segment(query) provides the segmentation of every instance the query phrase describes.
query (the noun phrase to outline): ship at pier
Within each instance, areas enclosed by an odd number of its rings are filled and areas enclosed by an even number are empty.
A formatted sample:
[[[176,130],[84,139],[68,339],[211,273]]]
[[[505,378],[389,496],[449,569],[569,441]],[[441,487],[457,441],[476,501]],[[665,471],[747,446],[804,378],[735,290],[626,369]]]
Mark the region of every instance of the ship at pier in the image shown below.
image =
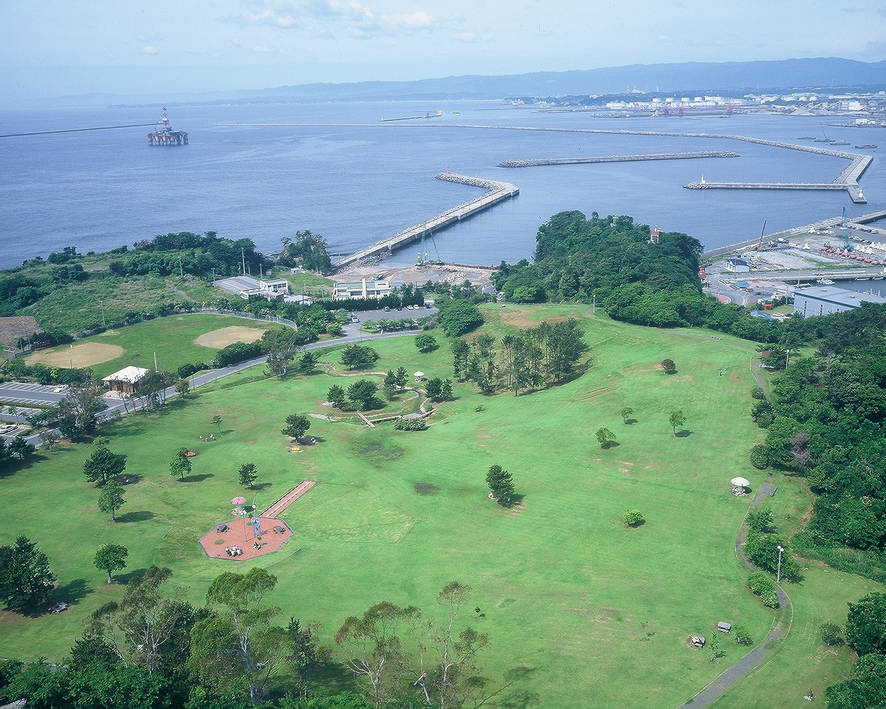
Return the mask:
[[[167,113],[166,107],[163,107],[161,116],[155,130],[147,135],[149,145],[188,145],[188,133],[184,131],[172,129]]]

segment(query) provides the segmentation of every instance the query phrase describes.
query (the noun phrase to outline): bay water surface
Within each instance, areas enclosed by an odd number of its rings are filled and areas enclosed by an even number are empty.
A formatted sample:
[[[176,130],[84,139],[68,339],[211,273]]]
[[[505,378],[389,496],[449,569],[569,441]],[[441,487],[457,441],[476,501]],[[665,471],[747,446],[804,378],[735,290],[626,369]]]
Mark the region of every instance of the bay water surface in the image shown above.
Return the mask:
[[[886,208],[886,173],[877,157],[886,150],[886,130],[833,127],[852,119],[758,114],[701,117],[597,118],[586,112],[546,112],[489,101],[403,101],[393,102],[197,106],[170,107],[171,126],[189,132],[189,146],[153,147],[147,144],[148,127],[1,138],[0,147],[0,268],[73,245],[81,252],[106,250],[169,232],[211,230],[231,240],[248,237],[266,254],[279,251],[281,239],[306,228],[327,238],[332,253],[347,253],[392,235],[480,194],[478,189],[433,179],[443,171],[510,182],[520,187],[520,195],[436,234],[428,250],[445,261],[486,265],[532,257],[537,227],[560,210],[633,216],[636,222],[693,235],[709,249],[758,236],[765,219],[767,233],[839,215],[845,206],[848,217]],[[874,153],[875,161],[860,181],[869,204],[854,205],[844,192],[686,190],[682,186],[703,176],[709,181],[830,182],[847,165],[847,160],[730,140],[684,137],[504,130],[516,127],[623,130],[746,135],[813,146],[798,137],[827,137],[851,142],[834,150]],[[160,115],[160,107],[0,111],[0,134],[154,122]],[[496,167],[503,160],[709,150],[736,151],[738,158],[550,166],[514,169]],[[408,246],[385,263],[402,265],[415,262],[418,246]],[[383,122],[379,120],[438,113],[439,117]],[[875,151],[854,150],[853,144],[881,144]]]

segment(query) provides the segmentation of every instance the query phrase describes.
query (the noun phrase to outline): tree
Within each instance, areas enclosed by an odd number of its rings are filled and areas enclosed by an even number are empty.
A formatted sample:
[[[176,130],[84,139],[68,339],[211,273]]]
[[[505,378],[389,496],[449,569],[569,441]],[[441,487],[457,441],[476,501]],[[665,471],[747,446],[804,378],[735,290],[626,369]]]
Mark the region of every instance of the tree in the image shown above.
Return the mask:
[[[262,336],[262,342],[264,350],[267,354],[266,364],[273,375],[280,379],[286,376],[290,364],[299,350],[297,331],[287,328],[266,331]]]
[[[287,655],[286,659],[294,672],[299,694],[303,700],[307,700],[311,681],[315,675],[325,667],[331,660],[331,654],[329,648],[319,644],[318,640],[319,632],[319,627],[315,625],[302,626],[297,619],[291,618],[286,630],[286,645]]]
[[[106,409],[107,405],[102,397],[103,391],[94,381],[80,384],[70,384],[66,395],[58,404],[58,423],[60,431],[64,436],[72,438],[92,433],[96,430],[98,421],[97,417],[100,412]]]
[[[238,479],[240,484],[245,487],[251,489],[253,488],[257,480],[258,474],[256,465],[253,463],[247,463],[240,466],[238,470]]]
[[[217,426],[220,437],[221,435],[221,431],[220,426],[223,420],[221,416],[217,414],[212,417],[211,422],[212,424]]]
[[[50,452],[52,452],[60,437],[58,432],[55,429],[47,428],[40,431],[39,438],[43,446]],[[2,455],[0,455],[0,459],[2,459]]]
[[[440,398],[443,401],[451,401],[454,397],[452,387],[452,381],[448,379],[444,379],[441,387]]]
[[[188,451],[187,448],[182,447],[175,453],[170,462],[169,466],[170,474],[179,477],[182,481],[186,475],[190,475],[192,468],[191,458],[187,455]]]
[[[162,371],[157,372],[151,371],[139,380],[139,385],[138,394],[145,399],[147,407],[153,409],[165,404],[167,388],[174,384],[176,380],[175,376],[168,372]]]
[[[735,624],[732,629],[737,644],[744,646],[752,646],[754,643],[752,638],[746,627],[740,624]]]
[[[305,351],[299,358],[297,364],[297,368],[300,373],[306,375],[312,373],[320,359],[320,355],[313,351]]]
[[[433,401],[438,401],[442,400],[441,396],[443,381],[439,378],[431,378],[426,381],[426,394],[429,399]]]
[[[83,470],[86,480],[101,486],[111,479],[121,474],[126,469],[126,456],[121,454],[114,454],[107,447],[108,439],[104,437],[97,437],[93,444],[93,451],[84,463]]]
[[[425,353],[435,350],[438,346],[435,336],[425,333],[415,336],[415,345],[420,352]]]
[[[128,581],[122,601],[108,603],[93,612],[87,626],[87,636],[103,640],[106,645],[125,666],[134,666],[142,669],[150,675],[160,671],[171,679],[183,679],[181,670],[190,652],[190,635],[192,626],[198,618],[207,616],[205,611],[198,611],[188,603],[165,594],[162,587],[172,575],[172,570],[151,565],[141,576]]]
[[[848,644],[859,656],[871,653],[886,654],[886,593],[869,593],[856,603],[849,603],[846,627],[846,636]]]
[[[453,355],[454,373],[455,378],[461,381],[465,379],[467,375],[468,365],[468,360],[471,351],[469,345],[461,339],[455,339],[451,346]]]
[[[287,631],[270,623],[280,610],[264,604],[265,597],[276,587],[277,578],[262,568],[253,568],[245,574],[230,572],[223,573],[212,582],[206,594],[206,601],[213,614],[195,624],[192,633],[191,667],[204,683],[217,689],[237,691],[241,687],[252,703],[257,704],[264,698],[272,675],[285,656]]]
[[[381,404],[377,397],[377,387],[375,383],[369,380],[361,379],[348,386],[347,397],[351,401],[361,410],[369,410],[379,408]]]
[[[128,549],[121,545],[109,543],[102,546],[97,550],[94,559],[94,565],[99,569],[105,571],[108,575],[107,584],[112,583],[112,572],[122,570],[126,565],[126,559],[128,555]]]
[[[669,418],[669,422],[673,429],[674,436],[676,436],[677,431],[677,427],[684,425],[686,421],[686,416],[682,410],[675,410],[670,413]]]
[[[341,386],[333,385],[329,390],[327,394],[327,400],[335,405],[335,407],[340,409],[344,404],[347,397],[345,391]]]
[[[634,527],[638,526],[645,521],[641,512],[635,508],[624,512],[622,516],[622,520],[625,526]]]
[[[286,417],[286,427],[281,431],[284,435],[288,435],[298,440],[307,432],[311,425],[311,421],[307,416],[298,414],[292,414]]]
[[[676,372],[676,366],[672,359],[667,358],[662,360],[660,364],[665,373],[670,375]]]
[[[98,507],[103,512],[111,514],[112,521],[116,521],[115,512],[125,504],[124,489],[117,481],[112,479],[106,483],[103,487],[98,500]]]
[[[511,474],[507,471],[502,469],[500,465],[495,464],[490,467],[486,477],[486,482],[490,489],[492,497],[496,499],[501,506],[509,506],[515,490]]]
[[[397,673],[405,665],[405,655],[402,642],[398,635],[400,625],[415,617],[420,611],[414,607],[402,608],[389,602],[381,602],[370,607],[360,618],[354,616],[348,617],[335,635],[334,641],[346,653],[345,663],[354,674],[366,678],[371,687],[373,704],[378,709],[384,705],[388,696],[397,688]]]
[[[602,449],[608,449],[615,442],[617,437],[612,431],[605,427],[601,427],[596,432],[596,437]]]
[[[483,324],[482,314],[471,300],[464,298],[442,299],[437,302],[439,323],[450,337],[460,337]]]
[[[626,406],[621,409],[621,415],[625,424],[627,424],[634,412],[633,408]]]
[[[29,443],[22,435],[17,435],[8,445],[7,450],[7,455],[11,457],[14,456],[19,458],[19,460],[23,461],[35,452],[36,448],[33,444]]]
[[[365,368],[379,359],[378,353],[370,347],[354,344],[352,344],[345,347],[341,353],[341,362],[349,370]]]
[[[176,382],[175,387],[175,392],[183,399],[189,398],[190,390],[190,384],[189,380],[185,378],[181,378]]]
[[[13,546],[0,546],[0,598],[8,608],[13,609],[37,606],[45,600],[53,586],[56,577],[50,570],[47,556],[38,549],[37,545],[22,535],[17,538]]]
[[[400,366],[397,370],[395,374],[395,383],[400,389],[404,388],[407,384],[409,380],[408,373],[405,367]]]

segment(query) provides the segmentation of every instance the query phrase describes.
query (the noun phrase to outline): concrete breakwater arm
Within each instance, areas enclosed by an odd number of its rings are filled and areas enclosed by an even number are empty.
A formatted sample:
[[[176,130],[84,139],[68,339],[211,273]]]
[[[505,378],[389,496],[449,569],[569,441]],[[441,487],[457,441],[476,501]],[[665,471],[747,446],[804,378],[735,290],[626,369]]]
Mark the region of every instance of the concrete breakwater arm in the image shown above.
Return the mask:
[[[468,201],[439,214],[422,223],[411,226],[392,236],[342,258],[333,265],[336,270],[359,263],[365,263],[378,260],[387,256],[394,250],[420,238],[423,232],[441,229],[458,222],[501,201],[512,197],[519,193],[519,188],[513,184],[447,172],[436,175],[437,179],[480,188],[486,190],[485,194]]]
[[[509,160],[499,163],[498,167],[515,168],[553,165],[574,164],[603,163],[661,160],[695,159],[702,158],[725,158],[740,157],[739,153],[728,151],[698,151],[694,152],[653,153],[645,154],[603,156],[589,157],[556,158],[544,159],[517,159]]]

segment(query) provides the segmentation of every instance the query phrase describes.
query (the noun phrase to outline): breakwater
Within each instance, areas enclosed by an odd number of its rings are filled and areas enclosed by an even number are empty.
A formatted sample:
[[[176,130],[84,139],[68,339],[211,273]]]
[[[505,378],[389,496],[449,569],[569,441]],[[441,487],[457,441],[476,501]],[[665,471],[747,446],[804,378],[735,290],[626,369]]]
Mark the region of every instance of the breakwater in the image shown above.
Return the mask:
[[[679,152],[602,156],[540,159],[514,159],[501,162],[497,167],[518,168],[553,165],[607,163],[664,160],[696,159],[705,158],[729,158],[740,157],[739,153],[728,151],[697,151],[695,152]]]
[[[492,206],[500,201],[511,198],[519,193],[519,188],[513,184],[447,172],[436,175],[436,179],[479,188],[486,190],[484,194],[441,213],[419,224],[413,225],[390,237],[344,257],[335,262],[333,266],[337,271],[346,267],[375,262],[389,256],[393,251],[419,239],[423,233],[441,229],[458,222]]]

